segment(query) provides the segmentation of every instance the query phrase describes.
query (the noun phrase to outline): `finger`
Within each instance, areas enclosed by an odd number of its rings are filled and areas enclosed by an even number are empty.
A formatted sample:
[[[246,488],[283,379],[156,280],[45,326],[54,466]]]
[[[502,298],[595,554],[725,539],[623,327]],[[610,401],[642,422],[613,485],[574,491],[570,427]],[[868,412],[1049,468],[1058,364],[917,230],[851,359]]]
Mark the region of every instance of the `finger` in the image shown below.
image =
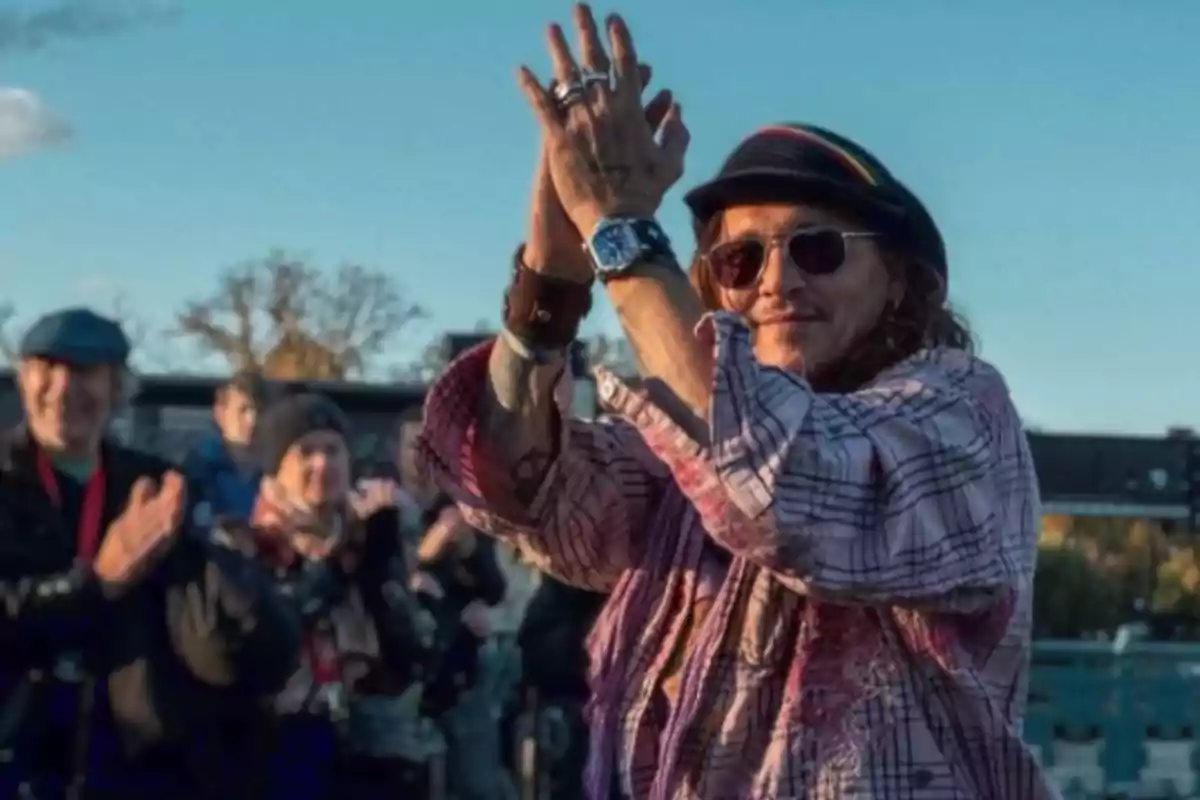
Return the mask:
[[[673,104],[673,96],[669,89],[659,91],[646,105],[644,111],[647,122],[652,130],[656,132],[661,128],[662,124]]]
[[[384,490],[392,484],[390,480],[379,478],[374,478],[361,481],[359,486],[365,493],[376,492]]]
[[[671,106],[662,123],[660,130],[661,147],[668,174],[673,182],[683,175],[685,155],[690,142],[691,135],[683,121],[681,105],[676,103]]]
[[[279,510],[282,503],[282,497],[283,493],[276,479],[272,476],[264,476],[260,483],[260,493],[269,505]]]
[[[578,79],[579,68],[571,51],[569,44],[561,27],[556,24],[551,24],[547,30],[547,44],[551,59],[554,78],[560,83],[566,83]]]
[[[643,91],[648,87],[652,79],[653,73],[652,67],[648,64],[639,64],[638,69],[640,85]]]
[[[180,491],[175,497],[173,501],[168,507],[166,512],[168,530],[173,533],[178,531],[183,524],[187,506],[186,501],[185,492]]]
[[[367,498],[362,494],[358,492],[351,492],[348,498],[348,504],[354,515],[360,519],[364,516],[367,504]]]
[[[641,89],[636,50],[629,30],[623,19],[615,14],[609,17],[607,25],[612,56],[615,79],[615,89],[618,94],[635,97],[640,96]]]
[[[283,493],[277,482],[273,477],[266,476],[262,478],[260,485],[260,497],[268,509],[277,514],[283,514],[284,510]]]
[[[572,15],[577,37],[580,45],[580,56],[583,67],[587,70],[607,74],[611,67],[608,56],[603,47],[592,10],[587,4],[579,3],[574,6]]]
[[[552,96],[527,67],[521,66],[518,72],[518,83],[543,131],[550,134],[561,128],[561,122],[558,108]]]
[[[534,200],[531,211],[540,226],[550,226],[556,212],[561,214],[558,196],[553,184],[552,175],[550,169],[550,150],[547,137],[543,136],[539,148],[538,162],[534,174],[533,194]]]
[[[172,470],[165,473],[161,481],[158,496],[158,500],[167,504],[181,504],[186,495],[186,485],[182,476],[179,472]]]
[[[150,502],[154,497],[157,491],[155,483],[150,477],[142,476],[135,481],[131,489],[129,497],[128,506],[140,505],[144,505]]]

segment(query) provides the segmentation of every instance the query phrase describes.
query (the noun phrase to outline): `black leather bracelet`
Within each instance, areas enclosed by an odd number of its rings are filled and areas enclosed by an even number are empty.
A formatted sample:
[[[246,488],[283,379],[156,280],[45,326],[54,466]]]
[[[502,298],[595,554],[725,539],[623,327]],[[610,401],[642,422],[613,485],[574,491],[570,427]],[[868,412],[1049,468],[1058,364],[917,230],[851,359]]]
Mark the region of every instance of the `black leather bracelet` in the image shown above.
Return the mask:
[[[513,278],[506,292],[503,313],[504,326],[508,331],[533,348],[544,349],[564,349],[575,340],[580,324],[591,309],[593,281],[583,283],[552,277],[530,269],[523,262],[524,247],[520,246],[514,257]]]

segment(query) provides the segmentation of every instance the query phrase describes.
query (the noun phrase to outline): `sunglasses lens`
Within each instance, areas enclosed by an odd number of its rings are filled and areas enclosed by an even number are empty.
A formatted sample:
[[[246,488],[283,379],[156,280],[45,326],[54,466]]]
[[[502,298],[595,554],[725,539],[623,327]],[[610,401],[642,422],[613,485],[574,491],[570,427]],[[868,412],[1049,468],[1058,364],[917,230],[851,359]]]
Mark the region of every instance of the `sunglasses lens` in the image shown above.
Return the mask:
[[[717,246],[710,253],[708,257],[714,279],[721,286],[729,289],[744,288],[753,283],[761,271],[765,254],[765,247],[763,243],[752,239],[729,242]]]
[[[788,254],[795,265],[805,273],[813,275],[825,275],[835,272],[844,262],[846,253],[844,239],[838,231],[827,229],[817,229],[795,232],[788,245]]]

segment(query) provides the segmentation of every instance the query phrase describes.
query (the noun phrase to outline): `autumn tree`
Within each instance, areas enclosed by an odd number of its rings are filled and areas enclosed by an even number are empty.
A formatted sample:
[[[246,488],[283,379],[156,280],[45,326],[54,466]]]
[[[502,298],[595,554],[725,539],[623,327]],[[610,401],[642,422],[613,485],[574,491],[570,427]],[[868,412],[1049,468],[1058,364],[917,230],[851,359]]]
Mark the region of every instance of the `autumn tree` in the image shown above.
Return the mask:
[[[201,353],[221,357],[231,370],[251,369],[274,378],[339,380],[362,377],[376,367],[386,348],[404,328],[425,317],[424,309],[409,300],[391,275],[356,264],[345,265],[330,274],[298,258],[276,250],[265,258],[229,269],[220,275],[215,292],[205,299],[189,302],[177,316],[173,333],[194,345]]]
[[[1114,517],[1082,517],[1048,516],[1043,519],[1034,596],[1035,635],[1043,637],[1073,638],[1111,632],[1140,608],[1195,617],[1200,613],[1200,557],[1194,537],[1184,533],[1168,534],[1160,523],[1151,520]]]
[[[1159,567],[1152,607],[1157,611],[1182,613],[1200,621],[1200,547],[1191,542],[1174,545]]]

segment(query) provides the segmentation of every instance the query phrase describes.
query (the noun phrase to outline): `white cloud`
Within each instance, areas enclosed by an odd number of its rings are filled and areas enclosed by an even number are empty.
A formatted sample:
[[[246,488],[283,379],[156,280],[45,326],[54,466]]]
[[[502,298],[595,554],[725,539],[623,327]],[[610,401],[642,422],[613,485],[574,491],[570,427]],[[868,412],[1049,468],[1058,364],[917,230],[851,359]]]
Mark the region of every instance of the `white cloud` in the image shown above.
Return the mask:
[[[35,94],[24,89],[0,87],[0,161],[14,157],[38,148],[62,142],[71,135],[70,127],[50,112]]]

